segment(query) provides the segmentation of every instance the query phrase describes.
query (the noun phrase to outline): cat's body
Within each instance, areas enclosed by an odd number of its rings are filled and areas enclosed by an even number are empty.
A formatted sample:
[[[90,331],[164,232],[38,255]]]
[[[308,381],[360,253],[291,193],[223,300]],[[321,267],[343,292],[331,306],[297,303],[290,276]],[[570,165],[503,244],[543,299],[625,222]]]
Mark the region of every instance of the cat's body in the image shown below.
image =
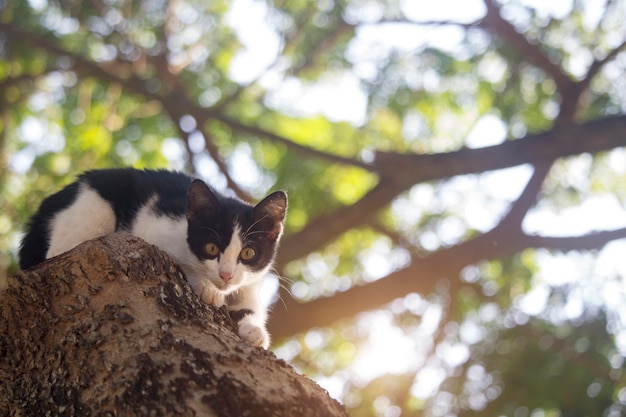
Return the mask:
[[[211,189],[202,181],[193,179],[183,174],[165,171],[142,171],[128,168],[90,171],[81,175],[77,181],[44,200],[30,222],[20,250],[20,266],[25,269],[71,249],[84,241],[119,231],[131,233],[162,249],[181,265],[192,287],[204,302],[217,306],[227,304],[230,311],[239,318],[239,335],[253,345],[269,347],[269,336],[265,327],[266,311],[259,299],[259,288],[263,277],[271,267],[282,231],[287,202],[285,193],[273,192],[255,207],[236,199],[225,197]]]

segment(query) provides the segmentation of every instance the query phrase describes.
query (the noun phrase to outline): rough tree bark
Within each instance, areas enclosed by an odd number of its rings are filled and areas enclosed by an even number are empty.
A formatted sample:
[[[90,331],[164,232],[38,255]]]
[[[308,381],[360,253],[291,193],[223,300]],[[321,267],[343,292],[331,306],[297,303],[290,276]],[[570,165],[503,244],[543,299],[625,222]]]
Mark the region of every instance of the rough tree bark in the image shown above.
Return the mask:
[[[69,252],[10,278],[9,287],[0,297],[0,415],[23,416],[63,415],[68,416],[185,416],[347,416],[345,410],[314,382],[300,375],[270,352],[248,346],[237,337],[235,325],[225,310],[206,306],[192,293],[181,271],[165,253],[133,236],[116,234],[83,244]]]

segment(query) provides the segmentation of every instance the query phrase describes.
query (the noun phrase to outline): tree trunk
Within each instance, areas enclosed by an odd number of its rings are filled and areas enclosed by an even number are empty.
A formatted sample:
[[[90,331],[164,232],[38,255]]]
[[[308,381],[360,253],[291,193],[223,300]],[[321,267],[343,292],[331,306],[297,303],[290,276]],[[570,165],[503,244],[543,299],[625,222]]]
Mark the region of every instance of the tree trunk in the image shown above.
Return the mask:
[[[291,367],[268,351],[248,346],[236,335],[236,327],[226,311],[204,305],[192,292],[181,271],[166,254],[137,238],[122,233],[84,243],[72,251],[47,261],[32,269],[9,278],[9,287],[0,297],[0,416],[42,416],[46,415],[85,416],[347,416],[345,410],[314,382],[295,373]]]

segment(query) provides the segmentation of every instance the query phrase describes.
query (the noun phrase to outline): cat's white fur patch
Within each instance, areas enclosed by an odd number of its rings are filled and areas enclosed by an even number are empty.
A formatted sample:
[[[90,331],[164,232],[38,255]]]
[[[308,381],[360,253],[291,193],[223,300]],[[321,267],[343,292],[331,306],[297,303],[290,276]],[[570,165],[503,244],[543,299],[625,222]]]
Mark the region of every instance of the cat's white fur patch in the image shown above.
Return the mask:
[[[187,232],[187,222],[180,219],[174,219],[165,215],[157,216],[154,210],[154,206],[157,198],[153,198],[140,209],[136,216],[130,233],[135,236],[139,237],[149,243],[157,246],[162,250],[166,252],[178,262],[184,266],[188,264],[192,261],[186,240]],[[194,255],[193,259],[198,259]]]
[[[243,248],[243,244],[240,236],[241,228],[239,224],[235,224],[233,228],[233,233],[228,246],[219,258],[218,269],[218,275],[227,274],[232,276],[231,283],[235,285],[241,282],[240,279],[243,279],[243,274],[247,272],[247,267],[239,262],[239,257],[240,253]]]
[[[50,258],[65,252],[85,241],[109,234],[115,231],[116,217],[111,204],[105,200],[94,190],[87,185],[81,184],[76,200],[67,208],[58,213],[50,224],[50,245],[45,258]]]

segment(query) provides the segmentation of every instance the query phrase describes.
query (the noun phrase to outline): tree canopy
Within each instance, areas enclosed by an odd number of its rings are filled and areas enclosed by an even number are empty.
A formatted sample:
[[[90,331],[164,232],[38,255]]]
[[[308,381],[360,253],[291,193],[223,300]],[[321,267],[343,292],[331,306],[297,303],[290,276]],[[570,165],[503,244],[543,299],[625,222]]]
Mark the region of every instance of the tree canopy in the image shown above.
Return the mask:
[[[626,4],[623,0],[538,2],[527,0],[418,1],[368,0],[282,1],[122,0],[10,0],[0,3],[0,274],[14,274],[21,229],[42,199],[88,169],[126,165],[184,170],[246,200],[255,201],[274,188],[288,190],[290,207],[275,276],[267,281],[279,288],[269,323],[276,354],[318,381],[347,406],[352,416],[469,416],[473,415],[570,416],[621,415],[626,407],[626,270],[622,262],[626,232]]]

